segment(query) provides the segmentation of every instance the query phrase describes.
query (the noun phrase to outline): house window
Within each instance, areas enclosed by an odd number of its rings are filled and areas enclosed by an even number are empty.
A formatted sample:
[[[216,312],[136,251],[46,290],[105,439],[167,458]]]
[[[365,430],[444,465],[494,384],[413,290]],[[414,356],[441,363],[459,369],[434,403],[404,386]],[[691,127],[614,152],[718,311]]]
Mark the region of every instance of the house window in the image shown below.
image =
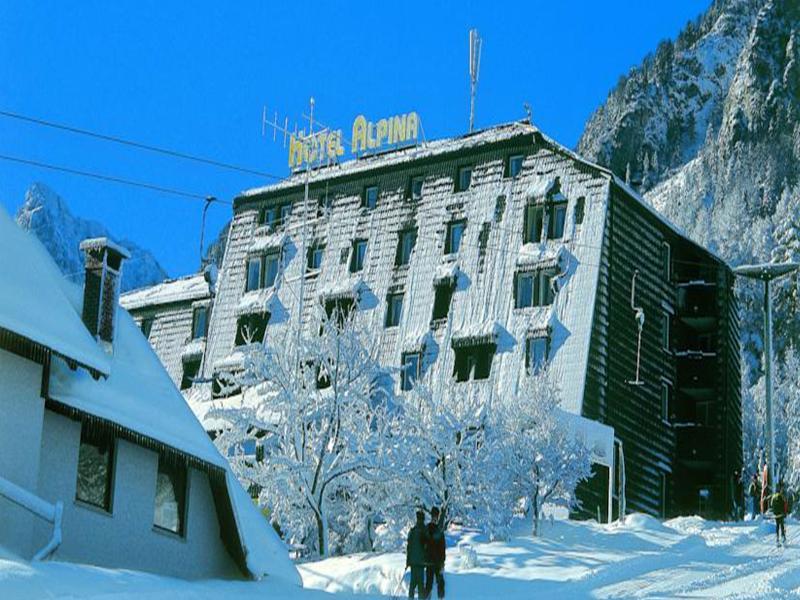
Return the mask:
[[[549,352],[549,338],[545,336],[536,336],[526,338],[526,351],[525,360],[526,372],[529,374],[537,374],[546,366]]]
[[[207,307],[196,307],[193,312],[192,339],[204,338],[207,334],[207,324],[208,322],[207,317],[208,311]]]
[[[337,299],[330,299],[326,301],[324,306],[327,320],[334,322],[339,329],[343,328],[345,323],[351,316],[355,308],[355,301],[351,298],[339,298]]]
[[[409,188],[409,195],[410,199],[416,202],[422,200],[422,192],[424,180],[424,177],[420,176],[411,178]]]
[[[506,171],[506,176],[512,178],[512,179],[517,177],[521,171],[523,162],[524,156],[520,154],[521,155],[515,155],[509,156],[507,160]]]
[[[540,204],[528,204],[525,208],[523,228],[523,243],[539,243],[541,240],[543,227],[544,213],[544,206]]]
[[[260,288],[261,284],[261,267],[262,257],[254,257],[247,260],[247,272],[246,291],[251,291]]]
[[[662,472],[660,475],[660,518],[665,519],[667,515],[668,492],[669,482],[668,475]]]
[[[665,381],[662,381],[661,386],[661,418],[665,421],[671,421],[673,414],[673,393],[671,384]]]
[[[421,353],[417,352],[411,352],[402,354],[401,385],[401,390],[406,391],[411,390],[418,379],[419,379],[421,371]]]
[[[360,272],[364,267],[365,256],[367,247],[367,240],[361,239],[353,240],[349,270],[352,273]]]
[[[320,244],[310,246],[307,252],[307,271],[316,271],[321,269],[325,246]]]
[[[670,330],[671,316],[667,311],[662,314],[662,348],[667,351],[670,351],[671,347]]]
[[[567,202],[551,202],[548,207],[548,239],[551,240],[559,239],[563,238],[564,233],[567,207]]]
[[[183,536],[185,531],[185,519],[187,480],[187,466],[174,459],[169,459],[163,455],[159,455],[154,512],[154,526]]]
[[[114,441],[112,437],[92,432],[84,423],[81,428],[81,435],[77,469],[76,500],[102,509],[111,512],[114,455]]]
[[[231,373],[223,372],[218,372],[213,375],[212,382],[212,398],[223,398],[232,396],[241,393],[241,387],[237,380],[237,376]]]
[[[458,169],[457,182],[457,191],[465,191],[469,189],[471,185],[472,170],[472,166],[465,166]]]
[[[435,286],[435,293],[432,320],[434,321],[443,320],[447,318],[454,290],[454,286],[449,283]]]
[[[140,328],[143,335],[149,340],[154,321],[154,317],[143,317],[140,323]]]
[[[277,206],[270,206],[268,207],[264,207],[259,210],[258,219],[258,225],[266,225],[270,229],[274,228],[276,224],[277,218]]]
[[[279,254],[277,253],[266,254],[263,258],[264,264],[264,279],[262,287],[267,288],[273,287],[275,283],[278,271],[279,261]]]
[[[385,323],[385,327],[393,327],[399,325],[402,311],[403,299],[403,293],[393,293],[387,295],[387,309]]]
[[[445,254],[454,254],[459,252],[460,247],[466,226],[466,220],[457,220],[447,224],[446,238],[445,243]]]
[[[320,217],[324,214],[329,213],[332,207],[332,198],[326,193],[318,197],[317,206],[317,216]]]
[[[284,227],[287,223],[292,212],[292,204],[285,204],[280,207],[280,225]]]
[[[266,328],[270,318],[270,313],[267,312],[263,313],[258,313],[248,314],[240,316],[237,322],[237,330],[235,344],[237,346],[258,342],[262,342],[266,333]]]
[[[585,198],[582,196],[576,200],[574,211],[574,220],[576,225],[582,225],[584,220],[585,212]]]
[[[378,196],[378,186],[369,186],[364,188],[362,199],[362,207],[369,209],[373,209],[377,206]]]
[[[496,344],[479,344],[475,345],[455,348],[455,358],[453,374],[457,382],[462,382],[470,380],[483,380],[488,378],[490,374],[492,361],[496,348]]]
[[[180,389],[183,390],[190,388],[198,374],[200,366],[200,358],[195,358],[197,359],[188,360],[183,363],[183,372]]]
[[[416,229],[408,229],[400,232],[396,260],[396,266],[401,266],[406,265],[410,262],[411,254],[414,248],[416,241],[417,233]]]
[[[669,282],[671,279],[671,247],[667,242],[663,242],[661,248],[661,264],[662,276],[665,281]]]
[[[547,306],[553,303],[555,294],[552,284],[552,280],[555,275],[554,271],[547,269],[543,270],[520,273],[516,275],[515,296],[515,308],[524,308],[534,306]]]

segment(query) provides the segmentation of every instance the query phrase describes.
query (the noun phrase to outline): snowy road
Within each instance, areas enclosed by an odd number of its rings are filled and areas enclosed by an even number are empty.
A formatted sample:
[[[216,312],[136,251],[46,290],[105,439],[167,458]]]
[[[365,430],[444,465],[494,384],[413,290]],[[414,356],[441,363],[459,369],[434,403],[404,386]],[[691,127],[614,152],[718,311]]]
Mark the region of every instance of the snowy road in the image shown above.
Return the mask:
[[[449,539],[447,570],[448,598],[460,600],[501,598],[507,600],[537,597],[563,600],[579,598],[800,598],[800,523],[791,520],[786,526],[792,543],[785,549],[775,548],[771,523],[709,523],[693,516],[664,522],[633,514],[624,526],[602,526],[591,523],[561,522],[545,526],[542,538],[536,539],[521,534],[506,542],[488,542],[468,531]],[[53,598],[96,598],[164,600],[259,597],[292,600],[365,600],[395,593],[405,562],[402,554],[365,554],[333,558],[299,566],[307,589],[294,588],[274,579],[261,582],[206,581],[188,582],[129,571],[119,571],[55,562],[33,564],[22,562],[0,553],[0,598],[26,599]],[[403,597],[407,589],[402,585],[399,590]]]

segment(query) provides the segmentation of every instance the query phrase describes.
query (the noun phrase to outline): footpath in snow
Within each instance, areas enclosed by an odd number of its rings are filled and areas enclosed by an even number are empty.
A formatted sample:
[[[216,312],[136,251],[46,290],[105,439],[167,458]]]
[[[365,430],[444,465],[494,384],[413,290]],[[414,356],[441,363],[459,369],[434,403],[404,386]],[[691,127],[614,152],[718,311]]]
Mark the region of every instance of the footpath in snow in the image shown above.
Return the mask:
[[[495,598],[645,598],[712,597],[773,598],[800,597],[800,525],[794,520],[786,524],[791,544],[785,549],[776,549],[772,522],[730,523],[707,522],[697,517],[678,518],[664,522],[642,515],[629,515],[625,524],[608,526],[585,522],[559,521],[544,526],[543,535],[537,539],[527,535],[516,535],[507,542],[489,542],[474,532],[462,531],[448,537],[448,557],[446,565],[447,597],[460,600]],[[332,558],[299,566],[305,586],[340,593],[393,594],[405,566],[404,554],[364,554]],[[406,574],[399,596],[405,596],[408,578]]]
[[[630,515],[624,525],[607,526],[584,522],[560,521],[544,526],[543,535],[536,540],[521,530],[507,542],[489,542],[473,531],[457,531],[448,536],[447,598],[454,599],[580,598],[777,598],[800,597],[800,523],[792,519],[787,525],[791,545],[781,550],[775,547],[772,523],[710,523],[694,516],[662,522],[641,515]],[[295,600],[352,599],[364,600],[406,593],[407,577],[398,590],[398,583],[404,567],[404,554],[397,553],[350,555],[299,565],[306,589],[300,589],[274,579],[257,582],[229,581],[185,581],[130,571],[112,570],[58,562],[29,563],[0,552],[0,598],[19,600],[47,598],[112,598],[119,600],[245,599],[260,598]]]

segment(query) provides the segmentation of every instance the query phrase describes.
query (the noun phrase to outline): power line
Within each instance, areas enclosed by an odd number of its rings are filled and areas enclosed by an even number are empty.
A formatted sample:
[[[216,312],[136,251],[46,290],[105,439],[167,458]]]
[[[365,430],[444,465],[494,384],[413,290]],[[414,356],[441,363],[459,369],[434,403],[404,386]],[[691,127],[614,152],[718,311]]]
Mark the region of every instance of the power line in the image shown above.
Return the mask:
[[[162,186],[140,181],[131,180],[115,176],[85,171],[38,161],[12,156],[0,154],[0,160],[4,160],[17,163],[51,170],[58,171],[95,179],[103,181],[107,181],[130,186],[142,188],[183,197],[193,199],[207,201],[207,196],[199,194]],[[213,202],[226,204],[230,205],[232,202],[214,199]]]
[[[100,133],[89,130],[8,111],[0,110],[0,115],[34,124],[61,130],[102,140],[132,147],[186,160],[226,169],[281,181],[286,178],[269,173],[220,161],[148,144],[110,135]]]

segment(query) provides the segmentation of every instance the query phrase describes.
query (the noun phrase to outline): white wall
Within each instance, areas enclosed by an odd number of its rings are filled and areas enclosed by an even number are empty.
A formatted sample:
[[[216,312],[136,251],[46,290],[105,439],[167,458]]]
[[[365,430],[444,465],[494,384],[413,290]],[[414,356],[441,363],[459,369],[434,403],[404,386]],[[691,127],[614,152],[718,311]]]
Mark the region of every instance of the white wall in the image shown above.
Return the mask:
[[[55,559],[87,563],[108,567],[136,569],[185,578],[240,577],[240,572],[223,546],[219,533],[219,524],[207,474],[190,469],[188,496],[188,512],[185,538],[154,530],[153,519],[158,457],[157,453],[119,439],[116,448],[111,514],[75,501],[77,466],[80,437],[80,423],[46,410],[42,443],[42,462],[39,474],[39,494],[50,502],[60,498],[64,503],[63,543],[55,555]],[[50,535],[47,527],[37,527],[36,541],[45,540]]]
[[[40,397],[42,366],[0,349],[0,476],[36,494],[38,476],[44,402]],[[34,551],[31,545],[33,523],[37,517],[0,496],[0,545],[26,558],[30,558]]]

